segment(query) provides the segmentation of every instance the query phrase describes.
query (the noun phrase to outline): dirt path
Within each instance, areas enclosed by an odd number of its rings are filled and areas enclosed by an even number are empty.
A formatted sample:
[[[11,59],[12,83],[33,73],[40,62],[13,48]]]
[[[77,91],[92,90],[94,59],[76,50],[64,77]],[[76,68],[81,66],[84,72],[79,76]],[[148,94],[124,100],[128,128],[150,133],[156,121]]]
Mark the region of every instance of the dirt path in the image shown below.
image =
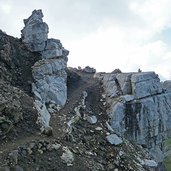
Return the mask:
[[[93,78],[93,74],[86,73],[79,71],[76,72],[72,71],[72,72],[68,79],[68,99],[64,108],[62,108],[59,112],[52,116],[50,124],[52,127],[54,131],[53,130],[53,135],[56,139],[57,138],[64,136],[67,126],[66,124],[69,118],[74,115],[73,111],[76,106],[77,106],[79,102],[83,91],[87,91],[98,84],[99,86],[99,80]]]
[[[88,104],[88,106],[94,105],[98,106],[97,104],[93,104],[93,98],[97,96],[99,96],[98,91],[96,88],[100,86],[100,81],[94,78],[93,79],[93,74],[90,74],[82,72],[76,72],[72,71],[70,74],[68,81],[68,99],[66,104],[64,108],[54,115],[51,116],[50,126],[51,125],[53,129],[53,136],[49,137],[42,135],[41,136],[39,132],[36,132],[33,134],[28,135],[17,138],[17,137],[14,139],[10,141],[1,143],[0,148],[0,165],[4,165],[4,160],[8,153],[13,150],[17,149],[18,147],[28,143],[32,141],[45,140],[56,139],[60,139],[65,136],[66,124],[67,121],[69,117],[73,115],[73,110],[78,104],[83,91],[87,91],[88,93],[89,100],[91,104]],[[89,97],[92,95],[92,91],[94,93],[94,97]],[[95,92],[97,91],[98,93]]]

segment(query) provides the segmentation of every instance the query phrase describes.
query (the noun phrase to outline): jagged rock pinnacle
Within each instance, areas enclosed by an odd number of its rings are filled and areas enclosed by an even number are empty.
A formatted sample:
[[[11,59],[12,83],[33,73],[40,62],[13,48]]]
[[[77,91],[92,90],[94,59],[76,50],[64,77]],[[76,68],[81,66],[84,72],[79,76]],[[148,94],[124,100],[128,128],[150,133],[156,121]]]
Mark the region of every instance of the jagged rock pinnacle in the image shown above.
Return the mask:
[[[66,81],[67,77],[66,70],[68,58],[69,51],[64,48],[60,40],[54,39],[48,39],[48,25],[42,21],[43,15],[42,10],[34,10],[29,18],[24,20],[25,26],[22,31],[22,40],[29,50],[33,52],[38,52],[41,54],[42,60],[37,61],[32,68],[32,72],[34,80],[34,82],[32,85],[32,90],[35,96],[35,106],[38,111],[39,115],[39,119],[43,133],[45,128],[49,126],[50,117],[49,110],[51,113],[55,111],[51,109],[52,105],[56,109],[65,105],[67,97],[67,90]]]
[[[32,14],[28,19],[24,19],[24,22],[25,26],[21,32],[22,32],[22,36],[21,34],[22,40],[30,51],[40,52],[44,50],[46,45],[46,42],[48,38],[48,34],[49,30],[48,25],[44,22],[43,21],[43,15],[42,10],[34,10],[32,13]]]

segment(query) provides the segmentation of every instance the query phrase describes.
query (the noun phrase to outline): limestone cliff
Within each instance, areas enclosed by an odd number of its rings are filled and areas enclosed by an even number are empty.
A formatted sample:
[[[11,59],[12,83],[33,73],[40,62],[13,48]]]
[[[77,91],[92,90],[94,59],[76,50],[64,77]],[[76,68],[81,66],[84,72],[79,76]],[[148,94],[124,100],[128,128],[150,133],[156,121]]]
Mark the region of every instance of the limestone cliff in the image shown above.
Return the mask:
[[[32,67],[32,71],[34,82],[32,85],[32,90],[35,96],[35,106],[39,113],[39,117],[38,120],[41,126],[42,131],[49,127],[50,116],[49,112],[53,113],[61,107],[65,105],[67,97],[67,88],[66,83],[67,75],[66,70],[69,51],[63,48],[62,44],[61,44],[60,40],[54,39],[48,39],[48,26],[43,20],[43,14],[41,10],[34,10],[29,18],[24,20],[25,26],[22,31],[22,42],[26,45],[29,50],[33,52],[37,52],[41,54],[42,59],[36,62]]]
[[[137,73],[127,73],[109,74],[105,74],[103,78],[103,85],[106,93],[106,97],[109,107],[107,112],[111,119],[110,122],[113,129],[119,134],[126,137],[131,140],[133,140],[144,147],[148,148],[150,152],[157,162],[162,162],[163,160],[164,141],[167,137],[171,129],[170,122],[171,124],[171,101],[170,82],[161,83],[158,77],[158,75],[153,72],[141,72]]]

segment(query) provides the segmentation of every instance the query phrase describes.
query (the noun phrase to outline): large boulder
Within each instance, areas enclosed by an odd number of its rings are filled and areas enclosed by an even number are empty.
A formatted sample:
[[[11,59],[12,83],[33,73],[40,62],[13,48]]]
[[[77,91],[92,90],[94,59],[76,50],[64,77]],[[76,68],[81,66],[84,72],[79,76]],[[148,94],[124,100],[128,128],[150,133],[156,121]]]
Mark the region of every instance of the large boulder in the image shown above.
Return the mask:
[[[161,162],[163,159],[163,155],[162,151],[163,143],[168,133],[171,129],[170,122],[171,124],[171,107],[170,103],[171,99],[171,93],[169,90],[170,82],[165,82],[164,86],[165,90],[162,88],[162,84],[159,79],[157,74],[153,72],[140,72],[136,73],[128,73],[108,74],[104,74],[103,79],[103,85],[106,95],[106,99],[108,103],[109,107],[107,112],[111,119],[111,126],[118,135],[125,136],[128,138],[137,142],[145,147],[147,147],[156,160],[156,161]]]

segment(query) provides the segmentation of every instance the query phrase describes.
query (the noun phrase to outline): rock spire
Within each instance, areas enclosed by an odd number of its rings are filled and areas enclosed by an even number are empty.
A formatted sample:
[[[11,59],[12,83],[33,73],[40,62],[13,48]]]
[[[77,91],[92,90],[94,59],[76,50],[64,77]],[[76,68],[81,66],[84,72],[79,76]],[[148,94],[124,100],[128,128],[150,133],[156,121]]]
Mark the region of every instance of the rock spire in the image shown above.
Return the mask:
[[[38,111],[39,115],[39,121],[41,125],[42,131],[49,126],[50,114],[64,106],[66,102],[67,96],[67,88],[66,83],[67,75],[66,71],[69,51],[64,48],[61,43],[59,39],[48,39],[48,35],[49,29],[47,24],[43,20],[43,15],[42,10],[34,10],[29,18],[24,20],[25,26],[22,31],[22,41],[30,51],[40,53],[42,59],[36,62],[32,68],[32,74],[34,79],[34,83],[32,85],[32,90],[34,94],[35,98],[35,106]]]

